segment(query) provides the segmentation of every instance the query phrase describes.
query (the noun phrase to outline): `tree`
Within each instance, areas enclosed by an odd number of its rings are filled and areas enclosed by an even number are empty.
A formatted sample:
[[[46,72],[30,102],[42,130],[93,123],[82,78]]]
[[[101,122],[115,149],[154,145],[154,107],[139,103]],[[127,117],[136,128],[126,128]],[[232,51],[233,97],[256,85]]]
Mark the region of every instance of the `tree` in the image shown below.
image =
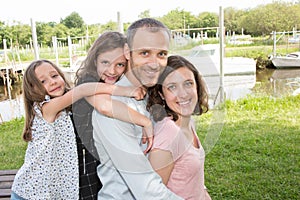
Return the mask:
[[[77,12],[72,12],[71,14],[64,19],[63,19],[59,22],[63,24],[70,29],[73,28],[82,28],[84,25],[85,24],[84,21]]]
[[[138,18],[149,18],[150,16],[150,10],[149,9],[142,12],[138,15]]]
[[[206,28],[219,27],[219,22],[218,15],[216,13],[208,12],[204,12],[200,14],[199,14],[197,18],[198,23],[198,27],[202,28]],[[206,31],[209,37],[210,35],[211,37],[216,35],[217,29],[211,29]]]
[[[299,14],[300,10],[298,5],[279,1],[272,2],[274,3],[259,6],[253,9],[248,11],[248,12],[242,19],[240,26],[244,27],[248,32],[255,36],[264,35],[269,35],[273,31],[291,31],[295,25],[299,24],[300,18]]]
[[[227,7],[229,8],[224,9],[224,22],[225,30],[230,33],[232,33],[234,32],[238,34],[241,34],[241,29],[244,28],[240,26],[239,22],[240,20],[246,12],[242,11],[243,10],[238,10],[232,7]]]

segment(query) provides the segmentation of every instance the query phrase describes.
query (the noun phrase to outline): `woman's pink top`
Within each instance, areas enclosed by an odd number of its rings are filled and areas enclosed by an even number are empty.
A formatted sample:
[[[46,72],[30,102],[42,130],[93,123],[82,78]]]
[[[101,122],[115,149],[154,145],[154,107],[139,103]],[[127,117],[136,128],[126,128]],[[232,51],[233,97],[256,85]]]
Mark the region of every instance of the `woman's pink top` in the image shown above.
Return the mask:
[[[190,140],[189,142],[184,134],[171,118],[167,117],[161,121],[156,124],[154,130],[154,143],[152,149],[158,149],[165,150],[171,152],[174,160],[174,168],[171,174],[168,182],[167,187],[176,194],[186,199],[193,200],[204,199],[205,192],[204,179],[204,169],[205,153],[203,148],[195,131],[194,123],[191,122],[194,134],[197,139],[199,149],[194,147]]]

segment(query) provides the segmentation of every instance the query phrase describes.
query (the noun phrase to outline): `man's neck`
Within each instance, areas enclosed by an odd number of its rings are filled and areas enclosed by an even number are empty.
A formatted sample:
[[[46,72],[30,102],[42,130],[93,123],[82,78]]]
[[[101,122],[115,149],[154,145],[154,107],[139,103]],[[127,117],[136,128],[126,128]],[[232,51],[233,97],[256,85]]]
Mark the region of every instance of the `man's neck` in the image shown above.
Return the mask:
[[[132,72],[133,71],[129,70],[125,73],[125,75],[129,81],[130,81],[133,86],[140,87],[142,86],[140,82]]]

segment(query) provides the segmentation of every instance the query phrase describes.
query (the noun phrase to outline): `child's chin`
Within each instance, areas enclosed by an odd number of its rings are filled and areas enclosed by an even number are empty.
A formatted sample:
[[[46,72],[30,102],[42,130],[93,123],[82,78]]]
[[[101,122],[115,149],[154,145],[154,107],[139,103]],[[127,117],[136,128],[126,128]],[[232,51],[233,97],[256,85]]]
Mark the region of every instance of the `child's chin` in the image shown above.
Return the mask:
[[[116,80],[106,80],[105,83],[110,84],[115,84]]]

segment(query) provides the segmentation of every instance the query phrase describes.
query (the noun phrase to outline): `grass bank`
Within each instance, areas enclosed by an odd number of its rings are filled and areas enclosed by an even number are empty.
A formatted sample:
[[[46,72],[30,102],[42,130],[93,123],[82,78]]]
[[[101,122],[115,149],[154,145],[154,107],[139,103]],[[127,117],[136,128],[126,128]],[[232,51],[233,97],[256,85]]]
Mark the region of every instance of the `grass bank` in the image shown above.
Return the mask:
[[[250,97],[234,101],[227,101],[225,107],[218,112],[213,111],[196,118],[198,132],[201,140],[207,152],[205,167],[205,172],[206,184],[213,199],[215,200],[234,199],[238,200],[243,199],[300,199],[300,184],[299,180],[300,174],[300,114],[299,110],[300,106],[300,96],[294,97],[273,98],[267,97]],[[23,118],[0,124],[0,169],[15,169],[20,167],[22,163],[26,147],[26,143],[21,140],[21,135],[23,124]],[[211,133],[218,130],[222,126],[221,132],[215,134],[211,137]],[[212,124],[212,120],[216,122],[220,124]]]
[[[300,199],[300,144],[300,96],[296,97],[286,97],[277,99],[266,97],[248,98],[226,103],[226,117],[222,132],[213,148],[207,155],[205,165],[205,173],[206,183],[210,193],[214,200],[235,199]],[[202,141],[205,141],[207,131],[210,127],[211,114],[201,116],[198,128]]]

